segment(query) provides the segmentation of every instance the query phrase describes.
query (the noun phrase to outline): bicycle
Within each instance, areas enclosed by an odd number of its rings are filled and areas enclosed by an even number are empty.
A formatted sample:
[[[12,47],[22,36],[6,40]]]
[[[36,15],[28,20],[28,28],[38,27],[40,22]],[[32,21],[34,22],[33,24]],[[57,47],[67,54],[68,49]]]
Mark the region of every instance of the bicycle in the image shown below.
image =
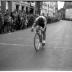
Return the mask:
[[[34,39],[34,47],[36,51],[38,51],[44,47],[42,46],[44,46],[42,42],[43,40],[43,35],[42,31],[43,33],[43,28],[39,26],[36,26]],[[36,41],[37,41],[37,42],[36,43]]]

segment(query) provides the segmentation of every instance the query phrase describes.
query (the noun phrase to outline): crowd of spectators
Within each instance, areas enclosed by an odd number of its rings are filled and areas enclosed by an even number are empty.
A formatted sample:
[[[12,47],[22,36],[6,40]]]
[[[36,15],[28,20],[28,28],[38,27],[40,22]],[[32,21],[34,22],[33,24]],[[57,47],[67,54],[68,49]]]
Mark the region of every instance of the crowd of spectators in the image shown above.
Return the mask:
[[[18,9],[10,13],[9,12],[7,9],[6,11],[3,15],[3,13],[0,13],[0,34],[12,32],[19,30],[21,30],[31,27],[34,21],[37,16],[37,15],[32,13],[32,14],[24,12],[26,11],[22,9],[23,10],[18,10]],[[54,18],[53,19],[47,16],[46,19],[47,17],[47,23],[51,23],[55,21],[59,21]]]
[[[9,12],[7,9],[6,12],[4,14],[0,13],[0,34],[5,33],[13,32],[19,30],[25,29],[29,27],[33,24],[34,18],[35,20],[36,15],[32,14],[28,14],[23,10],[16,10],[10,13]]]

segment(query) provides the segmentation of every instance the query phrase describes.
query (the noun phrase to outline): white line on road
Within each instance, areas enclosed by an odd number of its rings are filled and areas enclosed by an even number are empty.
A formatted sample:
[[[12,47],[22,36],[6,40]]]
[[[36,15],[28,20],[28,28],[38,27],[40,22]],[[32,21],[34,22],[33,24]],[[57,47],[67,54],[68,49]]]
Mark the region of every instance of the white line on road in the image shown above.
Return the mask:
[[[21,44],[16,44],[4,43],[0,43],[0,47],[1,45],[3,46],[7,45],[5,46],[18,46],[23,47],[30,46],[28,47],[32,46],[28,44],[29,45],[23,44],[25,45]],[[71,47],[59,47],[57,46],[51,47],[51,45],[46,45],[46,48],[50,48],[53,49],[51,48],[56,49],[72,49]]]
[[[47,45],[46,43],[46,48],[57,49],[66,49],[64,50],[68,49],[72,49],[72,47],[63,46],[59,46],[61,47],[55,45],[52,43],[48,43]],[[29,47],[32,46],[30,47],[35,47],[33,45],[29,44],[16,44],[4,43],[0,43],[0,46],[16,46],[23,47],[27,47],[25,46]],[[52,47],[52,45],[53,45],[53,46]]]
[[[4,43],[0,43],[0,45],[6,45],[17,46],[22,46],[20,47],[28,46],[32,46],[28,44],[29,45],[23,44],[25,45],[21,44],[16,44]]]

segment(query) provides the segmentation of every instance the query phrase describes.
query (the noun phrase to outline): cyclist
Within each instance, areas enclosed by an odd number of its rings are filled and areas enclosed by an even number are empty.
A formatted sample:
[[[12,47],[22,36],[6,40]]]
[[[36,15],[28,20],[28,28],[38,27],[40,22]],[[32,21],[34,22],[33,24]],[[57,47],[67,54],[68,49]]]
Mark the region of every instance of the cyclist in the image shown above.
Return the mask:
[[[43,32],[43,39],[42,44],[45,45],[46,33],[46,29],[47,21],[45,16],[44,15],[43,13],[42,15],[38,16],[35,20],[34,25],[33,23],[31,31],[33,31],[34,27],[37,26],[37,25],[42,27],[42,32],[43,30],[42,34]],[[41,44],[41,43],[40,42],[40,44]]]

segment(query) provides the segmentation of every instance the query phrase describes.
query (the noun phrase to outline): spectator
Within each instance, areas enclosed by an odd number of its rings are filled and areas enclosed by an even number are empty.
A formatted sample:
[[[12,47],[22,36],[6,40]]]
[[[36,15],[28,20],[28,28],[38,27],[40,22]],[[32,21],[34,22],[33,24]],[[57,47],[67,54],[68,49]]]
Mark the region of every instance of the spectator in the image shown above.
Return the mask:
[[[10,32],[10,28],[11,24],[10,26],[11,22],[11,18],[7,9],[4,16],[4,24],[5,30],[6,32]]]

